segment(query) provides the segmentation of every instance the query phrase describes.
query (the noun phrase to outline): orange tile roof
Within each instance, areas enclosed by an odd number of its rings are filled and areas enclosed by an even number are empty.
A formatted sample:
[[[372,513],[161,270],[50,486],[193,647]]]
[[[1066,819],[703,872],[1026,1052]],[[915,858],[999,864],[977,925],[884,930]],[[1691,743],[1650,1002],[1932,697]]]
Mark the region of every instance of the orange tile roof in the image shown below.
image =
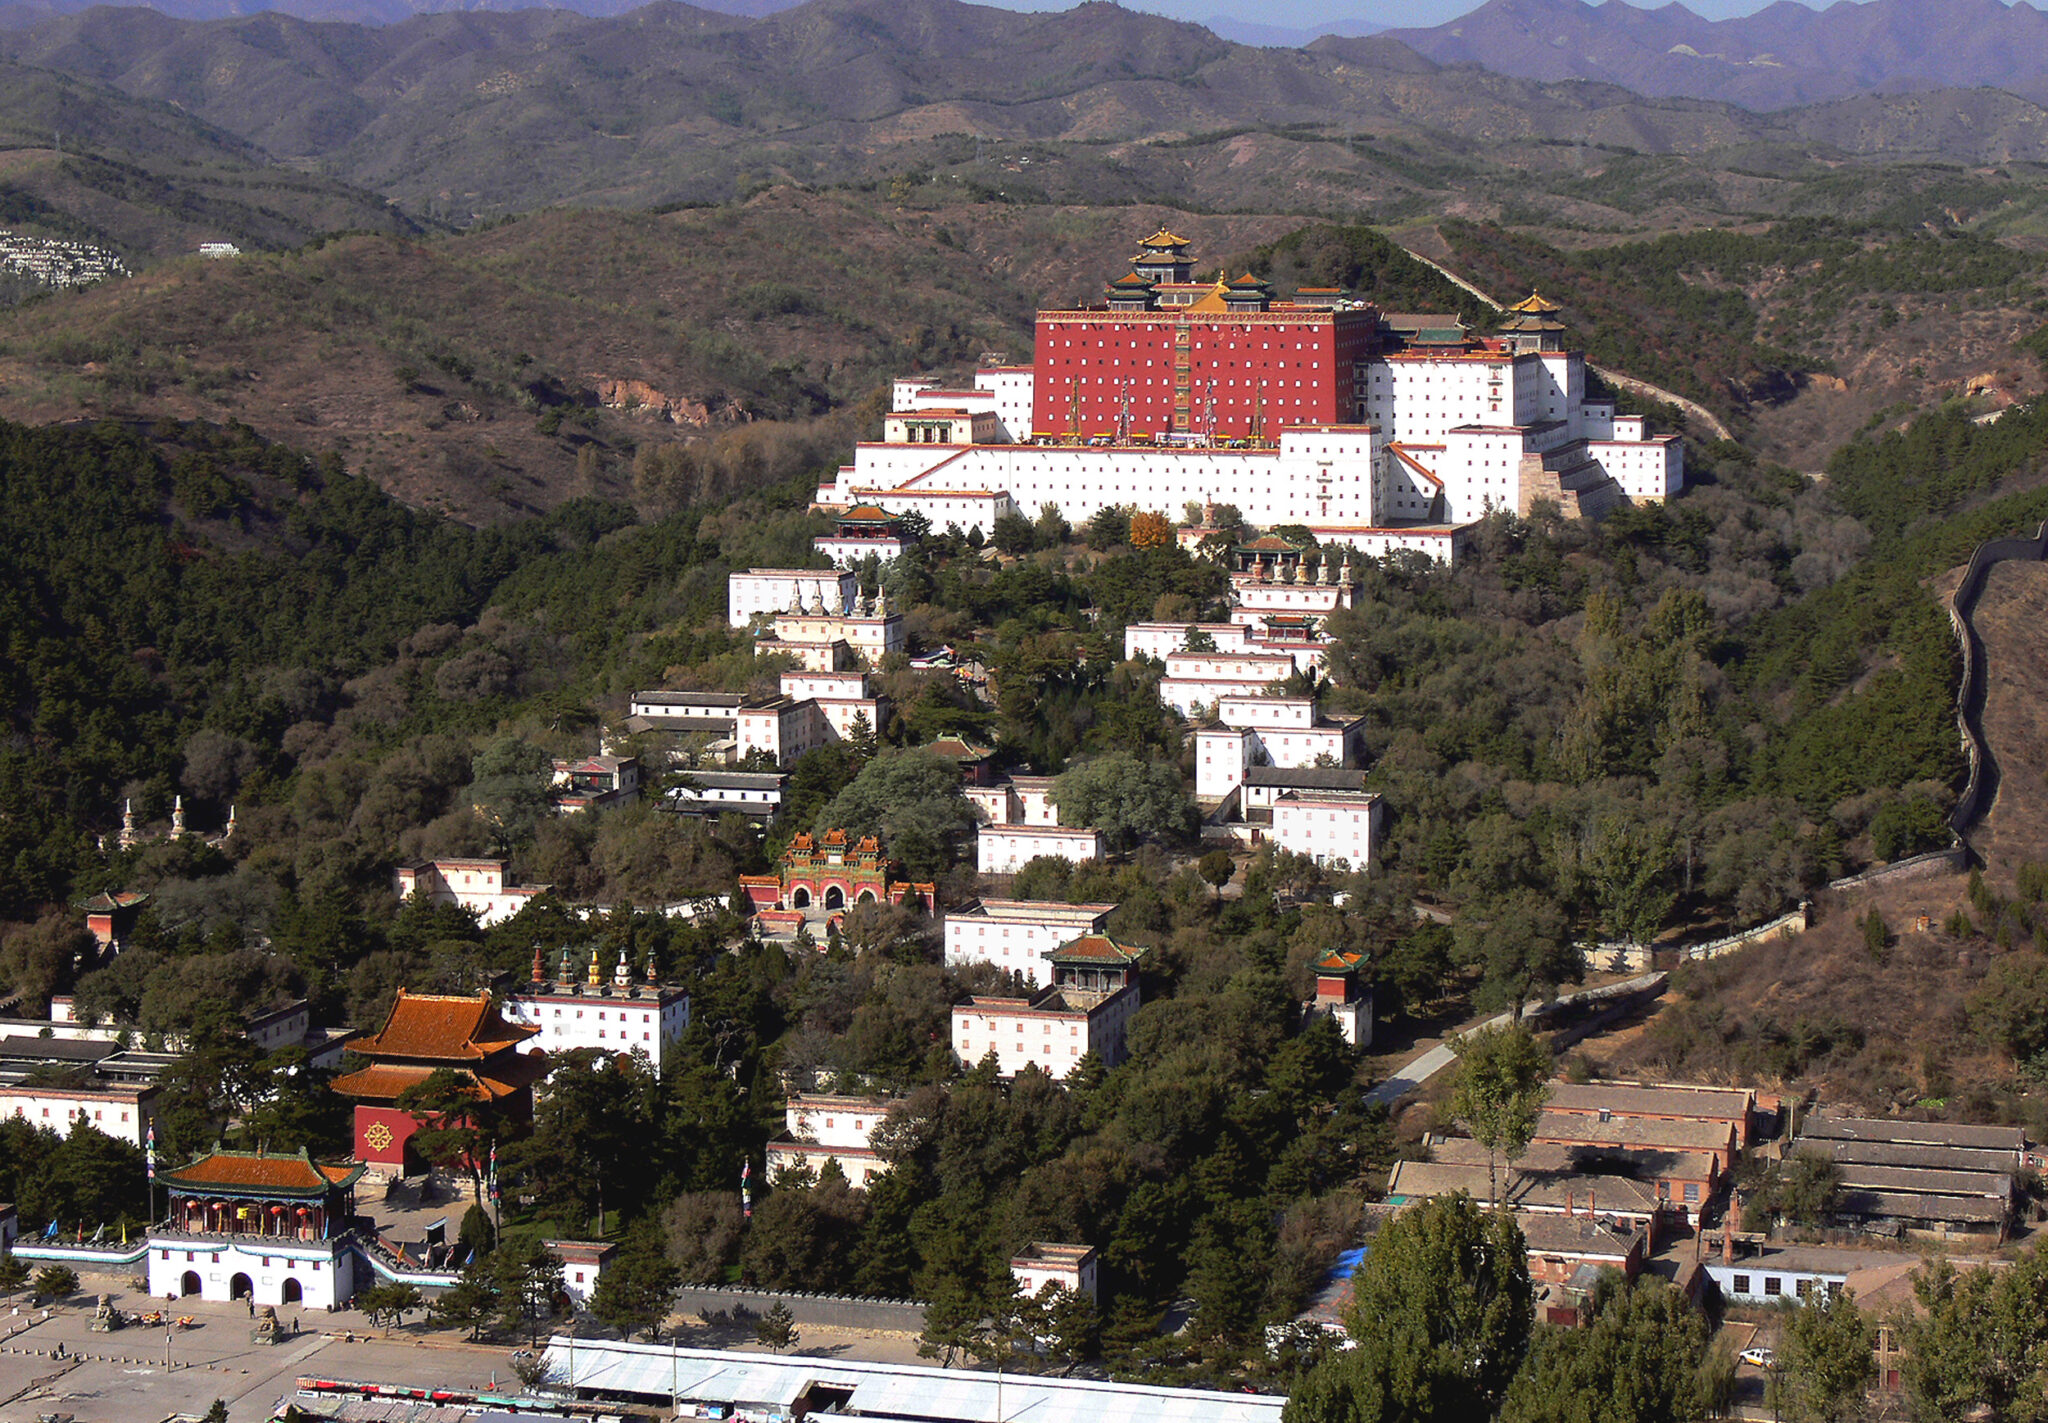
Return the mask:
[[[400,989],[382,1032],[355,1044],[354,1050],[364,1056],[406,1058],[455,1063],[478,1061],[513,1047],[535,1035],[540,1029],[509,1024],[503,1019],[487,993],[470,996],[415,994]]]
[[[374,1063],[367,1067],[333,1079],[332,1088],[340,1095],[366,1101],[393,1102],[406,1091],[425,1082],[435,1069],[421,1065]],[[539,1055],[510,1053],[482,1070],[462,1067],[451,1069],[469,1081],[479,1095],[491,1101],[510,1096],[544,1076],[549,1064]]]
[[[1355,951],[1336,950],[1326,954],[1315,962],[1314,969],[1318,974],[1339,974],[1348,973],[1357,968],[1364,959],[1364,955]]]
[[[312,1162],[304,1150],[295,1155],[216,1151],[181,1168],[163,1173],[161,1179],[174,1190],[192,1193],[217,1192],[247,1192],[322,1198],[331,1189],[352,1185],[366,1170],[362,1165],[325,1166]]]

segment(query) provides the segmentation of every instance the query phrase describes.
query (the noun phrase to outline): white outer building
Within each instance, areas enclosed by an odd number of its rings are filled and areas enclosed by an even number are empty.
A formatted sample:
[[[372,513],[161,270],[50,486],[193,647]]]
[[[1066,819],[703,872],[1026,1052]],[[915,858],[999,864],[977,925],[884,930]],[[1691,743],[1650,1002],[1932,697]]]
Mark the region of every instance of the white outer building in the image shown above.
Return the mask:
[[[490,927],[518,914],[530,901],[550,888],[545,885],[508,885],[508,860],[451,858],[400,865],[394,873],[394,891],[401,900],[423,893],[433,903],[451,903],[477,914],[480,927]]]
[[[1272,840],[1282,848],[1306,856],[1327,867],[1368,871],[1375,866],[1381,826],[1381,796],[1369,791],[1288,791],[1272,803]]]
[[[1042,856],[1054,856],[1077,864],[1102,859],[1105,847],[1100,830],[1036,825],[985,826],[977,831],[977,870],[983,874],[1007,874],[1016,872],[1032,859]]]
[[[1165,657],[1166,675],[1159,683],[1160,700],[1183,717],[1192,716],[1197,708],[1219,703],[1226,699],[1263,696],[1270,685],[1287,681],[1298,669],[1290,653],[1261,651],[1213,652],[1174,651]]]
[[[891,1102],[889,1098],[800,1093],[789,1096],[785,1111],[785,1135],[768,1143],[767,1160],[770,1181],[781,1171],[803,1165],[816,1174],[830,1161],[836,1161],[850,1184],[863,1189],[871,1178],[887,1170],[888,1164],[872,1147],[872,1135],[886,1117]]]
[[[1105,1065],[1113,1068],[1127,1057],[1126,1029],[1141,1000],[1136,981],[1108,997],[1071,993],[1059,987],[1044,988],[1029,998],[975,997],[952,1010],[952,1044],[957,1059],[970,1068],[994,1050],[1000,1076],[1012,1077],[1033,1064],[1057,1079],[1064,1079],[1088,1052],[1095,1052]]]
[[[844,613],[853,607],[858,595],[858,576],[851,570],[823,569],[775,569],[755,568],[728,574],[728,619],[730,627],[747,627],[755,616],[771,616],[788,611],[795,604],[806,608],[821,606],[827,613]]]
[[[619,1247],[613,1242],[547,1239],[542,1242],[544,1248],[562,1263],[563,1290],[569,1294],[578,1306],[587,1306],[604,1269]]]
[[[1117,907],[1112,904],[1069,904],[1061,902],[985,899],[967,910],[946,915],[944,930],[944,958],[951,967],[980,962],[1022,974],[1033,988],[1045,987],[1052,979],[1042,955],[1076,938],[1103,931],[1108,916]]]
[[[1010,1269],[1024,1296],[1035,1297],[1048,1286],[1060,1286],[1093,1302],[1099,1302],[1098,1253],[1093,1247],[1082,1245],[1034,1242],[1010,1260]]]
[[[0,1118],[12,1117],[68,1137],[83,1122],[112,1139],[140,1147],[144,1144],[149,1124],[155,1119],[158,1090],[155,1086],[100,1084],[66,1087],[21,1083],[0,1087]]]
[[[535,977],[506,991],[500,1010],[507,1023],[539,1029],[523,1050],[539,1049],[551,1056],[583,1048],[616,1055],[640,1054],[658,1077],[666,1049],[681,1038],[690,1023],[691,1003],[687,990],[677,986],[635,982],[623,952],[607,983],[594,953],[583,982],[573,981],[564,952],[562,966],[555,979],[539,979],[541,955],[535,950]]]
[[[1195,731],[1196,798],[1220,800],[1242,783],[1252,766],[1307,767],[1326,755],[1339,766],[1355,766],[1364,754],[1364,717],[1343,720],[1319,716],[1313,697],[1231,696],[1218,699],[1216,722]]]

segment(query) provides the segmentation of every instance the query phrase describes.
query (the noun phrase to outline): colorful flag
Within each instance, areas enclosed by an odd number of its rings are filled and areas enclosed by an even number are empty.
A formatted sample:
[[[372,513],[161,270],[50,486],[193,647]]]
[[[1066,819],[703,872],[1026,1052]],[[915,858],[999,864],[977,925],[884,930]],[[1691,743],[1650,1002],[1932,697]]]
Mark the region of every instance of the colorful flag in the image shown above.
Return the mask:
[[[495,1203],[502,1200],[498,1177],[495,1140],[490,1145],[488,1168],[488,1195]]]
[[[743,1210],[743,1218],[751,1219],[751,1200],[749,1184],[751,1172],[751,1158],[744,1160],[740,1175]]]
[[[147,1126],[145,1147],[146,1155],[146,1174],[149,1181],[153,1182],[155,1173],[156,1157],[156,1143],[153,1119]]]

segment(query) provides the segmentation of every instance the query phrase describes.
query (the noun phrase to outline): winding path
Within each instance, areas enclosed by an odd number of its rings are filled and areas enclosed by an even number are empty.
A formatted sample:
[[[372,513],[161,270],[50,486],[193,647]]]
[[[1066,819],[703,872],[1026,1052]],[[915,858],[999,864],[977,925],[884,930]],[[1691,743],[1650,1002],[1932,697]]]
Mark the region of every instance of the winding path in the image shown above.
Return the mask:
[[[1698,403],[1659,386],[1589,362],[1588,367],[1610,384],[1637,396],[1670,404],[1682,410],[1721,440],[1733,440],[1731,432],[1719,418]],[[1461,276],[1413,249],[1403,248],[1409,255],[1455,285],[1498,311],[1505,311],[1505,306]]]

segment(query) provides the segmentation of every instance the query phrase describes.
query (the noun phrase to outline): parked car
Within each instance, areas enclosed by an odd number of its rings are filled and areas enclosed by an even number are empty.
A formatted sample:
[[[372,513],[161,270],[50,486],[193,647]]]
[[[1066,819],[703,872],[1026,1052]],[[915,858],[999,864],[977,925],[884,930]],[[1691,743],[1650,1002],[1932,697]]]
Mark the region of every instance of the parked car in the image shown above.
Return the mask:
[[[1739,1362],[1759,1368],[1768,1369],[1774,1365],[1774,1352],[1770,1348],[1755,1346],[1742,1350],[1738,1356]]]

